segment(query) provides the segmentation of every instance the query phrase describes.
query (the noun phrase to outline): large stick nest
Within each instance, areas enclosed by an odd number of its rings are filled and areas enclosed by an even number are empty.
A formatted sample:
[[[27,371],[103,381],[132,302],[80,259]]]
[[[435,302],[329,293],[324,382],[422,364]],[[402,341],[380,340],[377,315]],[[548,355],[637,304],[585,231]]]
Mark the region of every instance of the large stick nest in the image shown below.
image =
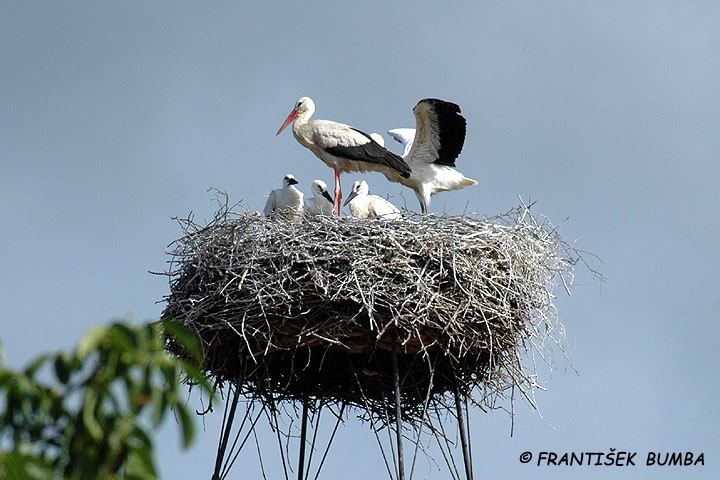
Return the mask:
[[[218,381],[229,381],[263,402],[316,397],[328,403],[343,402],[384,418],[394,409],[393,354],[398,358],[404,419],[419,419],[428,398],[440,399],[450,392],[469,394],[479,387],[484,400],[514,387],[525,394],[536,386],[534,368],[523,368],[522,357],[534,345],[543,345],[561,330],[553,304],[554,283],[569,273],[575,260],[551,226],[539,224],[525,206],[491,219],[468,216],[412,216],[393,221],[319,217],[292,224],[267,220],[253,213],[232,213],[225,202],[209,225],[199,226],[191,219],[179,220],[185,234],[171,245],[170,291],[163,317],[189,326],[201,338],[205,356],[203,369]],[[170,350],[183,354],[171,339]]]

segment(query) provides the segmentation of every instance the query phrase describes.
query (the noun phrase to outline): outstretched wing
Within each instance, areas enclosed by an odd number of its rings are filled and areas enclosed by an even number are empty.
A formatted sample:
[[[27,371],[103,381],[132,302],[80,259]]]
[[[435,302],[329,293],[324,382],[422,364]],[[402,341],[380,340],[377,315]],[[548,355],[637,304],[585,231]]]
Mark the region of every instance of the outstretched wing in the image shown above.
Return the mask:
[[[466,120],[460,113],[460,107],[456,104],[437,99],[429,98],[419,101],[413,110],[416,120],[416,132],[409,154],[413,162],[419,161],[455,167],[455,161],[462,150],[466,134]]]
[[[416,128],[397,128],[397,129],[388,130],[388,134],[395,140],[403,145],[404,149],[402,155],[406,159],[413,145],[416,132]]]

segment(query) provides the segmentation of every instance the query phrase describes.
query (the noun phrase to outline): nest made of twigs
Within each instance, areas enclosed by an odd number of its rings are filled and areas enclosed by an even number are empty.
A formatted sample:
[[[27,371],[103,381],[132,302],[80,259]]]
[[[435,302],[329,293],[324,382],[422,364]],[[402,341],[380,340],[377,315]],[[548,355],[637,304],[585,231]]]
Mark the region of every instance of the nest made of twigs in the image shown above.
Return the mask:
[[[170,294],[162,317],[182,323],[196,332],[204,345],[204,370],[218,381],[232,381],[247,394],[269,402],[315,397],[325,402],[347,403],[383,417],[393,408],[393,355],[398,360],[403,416],[418,419],[425,401],[458,391],[468,394],[479,386],[485,399],[515,387],[524,393],[536,385],[533,371],[524,370],[521,359],[531,345],[542,345],[562,331],[553,306],[555,282],[570,273],[574,260],[552,226],[540,225],[525,206],[491,219],[472,216],[410,216],[394,221],[317,217],[294,224],[267,220],[254,213],[232,213],[226,202],[208,225],[197,225],[190,219],[180,220],[184,235],[171,244]],[[168,348],[182,354],[171,340]]]

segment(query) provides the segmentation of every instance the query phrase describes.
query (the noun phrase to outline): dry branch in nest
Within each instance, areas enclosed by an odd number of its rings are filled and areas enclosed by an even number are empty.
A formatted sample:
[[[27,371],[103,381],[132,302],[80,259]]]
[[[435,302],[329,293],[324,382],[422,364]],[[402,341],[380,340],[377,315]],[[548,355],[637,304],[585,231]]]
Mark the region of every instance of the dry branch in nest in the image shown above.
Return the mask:
[[[448,393],[458,391],[466,395],[479,390],[481,402],[504,395],[511,387],[528,394],[536,386],[534,368],[523,368],[522,359],[526,351],[563,334],[553,306],[555,282],[568,276],[576,260],[551,226],[540,225],[525,206],[491,219],[468,216],[410,216],[393,221],[319,217],[292,224],[269,221],[253,213],[233,213],[225,201],[211,223],[201,226],[189,219],[180,221],[184,236],[171,244],[170,290],[163,316],[194,329],[204,346],[206,372],[217,380],[234,382],[244,393],[268,403],[315,397],[326,403],[341,403],[359,407],[377,418],[390,418],[394,406],[392,356],[395,350],[399,359],[403,419],[420,420],[426,398],[442,402]],[[169,348],[181,354],[170,340]]]

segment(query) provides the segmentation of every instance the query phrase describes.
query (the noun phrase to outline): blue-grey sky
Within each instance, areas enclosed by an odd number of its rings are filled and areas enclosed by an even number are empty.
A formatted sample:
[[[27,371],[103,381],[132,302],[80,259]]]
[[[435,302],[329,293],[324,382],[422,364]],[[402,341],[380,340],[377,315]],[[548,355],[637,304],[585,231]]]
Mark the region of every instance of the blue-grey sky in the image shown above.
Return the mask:
[[[459,103],[468,121],[468,136],[457,167],[479,185],[434,197],[431,210],[496,215],[518,204],[518,195],[558,226],[564,239],[601,257],[602,285],[580,267],[572,297],[560,292],[557,305],[568,335],[568,354],[576,375],[556,350],[554,372],[540,371],[547,391],[536,394],[543,418],[517,402],[513,437],[506,413],[473,411],[471,421],[477,478],[546,478],[691,479],[720,477],[718,439],[720,268],[720,224],[717,215],[720,169],[720,4],[712,1],[596,2],[339,2],[194,3],[156,2],[2,2],[0,18],[0,303],[3,308],[0,331],[8,363],[18,367],[45,350],[71,347],[90,326],[130,314],[138,321],[158,318],[168,281],[147,271],[166,269],[165,246],[181,234],[172,216],[211,217],[214,206],[209,187],[221,189],[250,209],[261,209],[268,190],[279,187],[284,173],[294,173],[307,193],[314,178],[332,182],[332,172],[287,133],[274,134],[299,96],[311,96],[318,106],[315,117],[340,121],[371,132],[413,125],[412,108],[420,98],[437,97]],[[322,478],[384,478],[385,470],[370,428],[351,417],[341,429]],[[219,426],[219,414],[207,419],[194,448],[181,452],[174,424],[164,428],[156,439],[162,478],[210,478]],[[635,467],[539,467],[517,461],[523,451],[607,451],[638,451]],[[647,451],[705,453],[705,467],[646,467]],[[365,174],[372,191],[417,210],[415,195],[377,174]],[[254,451],[248,451],[233,478],[258,478]],[[283,475],[277,462],[265,462],[269,479]],[[445,478],[426,464],[417,478]],[[260,437],[272,456],[275,438],[264,430]],[[345,190],[360,175],[345,175]]]

